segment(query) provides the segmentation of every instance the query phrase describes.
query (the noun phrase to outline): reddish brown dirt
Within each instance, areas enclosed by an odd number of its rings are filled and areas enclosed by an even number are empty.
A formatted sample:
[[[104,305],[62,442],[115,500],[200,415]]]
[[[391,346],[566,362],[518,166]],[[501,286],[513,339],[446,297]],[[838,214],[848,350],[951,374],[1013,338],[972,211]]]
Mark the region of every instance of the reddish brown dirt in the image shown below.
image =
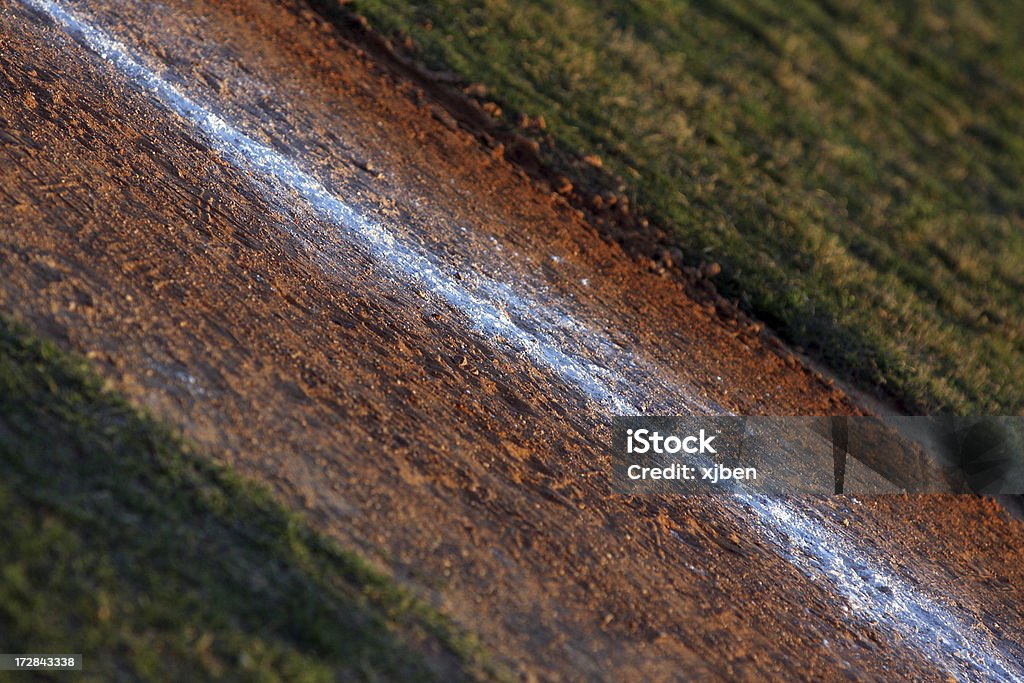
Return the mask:
[[[731,498],[624,498],[610,495],[605,413],[548,370],[489,344],[443,302],[389,278],[384,268],[310,211],[270,196],[196,131],[47,19],[15,2],[2,10],[0,65],[0,309],[90,358],[114,385],[248,476],[267,482],[286,505],[306,511],[315,526],[373,558],[480,637],[499,660],[528,679],[875,679],[946,680],[951,665],[928,658],[901,629],[858,614],[827,581],[813,580],[754,528],[751,515]],[[823,414],[856,410],[842,395],[754,333],[723,323],[715,312],[608,244],[567,204],[417,101],[409,83],[375,65],[309,12],[259,0],[211,3],[183,0],[136,8],[96,1],[74,6],[209,100],[261,141],[308,164],[338,195],[439,251],[460,250],[485,267],[543,278],[577,316],[666,371],[697,400],[743,414]],[[1014,660],[1022,650],[1021,587],[1024,529],[994,504],[978,498],[897,497],[858,502],[843,498],[792,503],[842,535],[920,592],[956,612],[976,640]]]

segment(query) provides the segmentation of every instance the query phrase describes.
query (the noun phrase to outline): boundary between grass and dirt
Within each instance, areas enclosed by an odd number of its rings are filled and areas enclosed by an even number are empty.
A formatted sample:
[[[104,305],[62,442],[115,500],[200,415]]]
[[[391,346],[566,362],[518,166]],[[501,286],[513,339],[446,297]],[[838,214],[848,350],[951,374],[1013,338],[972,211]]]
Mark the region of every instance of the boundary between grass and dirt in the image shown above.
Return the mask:
[[[630,202],[632,183],[613,173],[598,155],[563,144],[549,131],[544,118],[517,111],[484,83],[472,81],[442,65],[439,71],[436,53],[428,60],[412,37],[400,32],[390,37],[379,32],[364,15],[359,0],[291,0],[299,14],[311,12],[330,24],[371,63],[414,85],[410,96],[450,129],[461,129],[474,136],[498,158],[503,158],[548,191],[559,195],[609,242],[615,244],[650,271],[681,283],[688,295],[718,317],[723,325],[739,334],[759,336],[781,357],[791,364],[795,358],[827,385],[836,386],[878,412],[927,414],[939,410],[963,411],[963,406],[950,405],[913,383],[905,362],[880,347],[870,351],[871,341],[840,325],[832,325],[823,337],[793,338],[786,321],[748,301],[724,295],[714,281],[722,274],[734,290],[737,273],[722,271],[730,267],[705,258],[698,245],[683,244],[656,216]],[[867,349],[860,365],[845,358],[845,351],[828,349],[847,346]]]
[[[507,678],[476,640],[405,587],[309,526],[305,519],[281,506],[265,488],[219,465],[167,425],[134,408],[119,394],[109,389],[84,360],[34,336],[0,314],[0,536],[5,540],[0,569],[0,629],[8,652],[81,652],[84,656],[83,680],[113,680],[129,676],[161,680],[218,677],[300,681],[359,680],[462,680]]]

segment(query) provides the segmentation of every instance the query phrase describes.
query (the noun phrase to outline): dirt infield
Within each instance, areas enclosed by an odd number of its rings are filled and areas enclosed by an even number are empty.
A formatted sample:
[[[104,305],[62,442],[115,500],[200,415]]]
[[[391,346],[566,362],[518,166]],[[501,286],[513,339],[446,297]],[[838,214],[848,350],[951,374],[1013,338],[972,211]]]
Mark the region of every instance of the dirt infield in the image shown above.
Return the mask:
[[[1011,679],[1024,675],[1021,606],[1024,529],[993,503],[972,497],[741,501],[728,498],[658,499],[609,496],[607,416],[620,411],[823,415],[858,411],[842,394],[747,326],[733,325],[607,243],[570,207],[460,130],[416,87],[374,64],[306,9],[267,2],[170,2],[138,6],[96,1],[55,4],[34,0],[5,5],[0,30],[0,206],[0,308],[70,349],[86,354],[114,385],[247,476],[268,482],[288,506],[306,510],[314,525],[391,571],[470,630],[516,672],[543,680],[712,678],[721,679]]]

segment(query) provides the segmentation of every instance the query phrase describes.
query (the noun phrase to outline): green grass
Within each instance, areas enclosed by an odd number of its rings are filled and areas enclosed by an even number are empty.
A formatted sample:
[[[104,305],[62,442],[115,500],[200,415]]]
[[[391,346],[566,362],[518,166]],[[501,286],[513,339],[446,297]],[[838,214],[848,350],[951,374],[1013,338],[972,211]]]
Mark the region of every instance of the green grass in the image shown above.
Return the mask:
[[[571,169],[570,159],[599,153],[611,174],[624,177],[633,206],[673,235],[692,261],[717,260],[724,266],[718,287],[784,335],[861,385],[880,386],[914,410],[1017,414],[1024,407],[1024,5],[1020,0],[910,3],[813,1],[551,0],[448,0],[412,4],[390,0],[356,0],[353,6],[383,33],[411,35],[428,65],[485,83],[504,110],[544,116],[553,139],[544,152],[554,166]]]
[[[0,320],[0,647],[7,653],[83,653],[87,675],[74,674],[74,680],[275,680],[298,681],[478,678],[495,676],[480,647],[443,617],[360,559],[309,529],[300,518],[284,511],[265,490],[211,463],[165,426],[133,410],[123,399],[105,390],[84,363]],[[0,679],[29,680],[24,674],[0,674]]]

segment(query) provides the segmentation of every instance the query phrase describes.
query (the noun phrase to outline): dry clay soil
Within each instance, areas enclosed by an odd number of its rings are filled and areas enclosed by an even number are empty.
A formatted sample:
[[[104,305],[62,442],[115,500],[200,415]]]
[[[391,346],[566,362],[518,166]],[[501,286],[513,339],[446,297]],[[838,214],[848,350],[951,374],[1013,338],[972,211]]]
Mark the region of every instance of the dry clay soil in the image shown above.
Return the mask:
[[[731,325],[601,239],[572,207],[461,130],[419,89],[373,63],[359,47],[300,4],[172,0],[160,3],[4,1],[0,19],[0,310],[85,356],[133,401],[172,423],[223,463],[268,484],[286,506],[304,511],[314,526],[367,556],[480,637],[497,660],[522,677],[546,680],[766,679],[1021,679],[1024,528],[994,503],[974,496],[839,497],[760,502],[734,497],[624,497],[611,494],[607,423],[614,412],[800,414],[857,412],[843,395],[758,335]]]

